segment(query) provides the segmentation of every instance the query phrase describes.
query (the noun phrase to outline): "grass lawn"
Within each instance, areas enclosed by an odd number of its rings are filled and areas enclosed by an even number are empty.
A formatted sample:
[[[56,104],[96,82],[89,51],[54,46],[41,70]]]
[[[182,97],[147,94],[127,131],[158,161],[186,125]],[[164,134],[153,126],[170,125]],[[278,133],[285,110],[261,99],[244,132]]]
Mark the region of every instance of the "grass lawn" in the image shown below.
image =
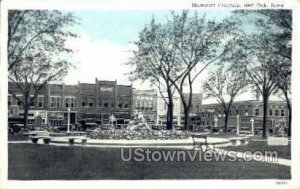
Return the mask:
[[[211,162],[198,161],[176,162],[149,162],[145,161],[141,162],[129,161],[127,162],[121,161],[121,153],[119,148],[99,148],[69,147],[46,145],[22,144],[8,144],[9,155],[8,172],[8,178],[15,180],[48,180],[53,179],[58,180],[62,180],[119,179],[273,179],[291,179],[290,167],[258,162]]]
[[[265,152],[263,151],[276,151],[277,153],[278,158],[291,159],[291,143],[290,141],[288,146],[269,146],[267,145],[267,141],[254,141],[250,140],[248,145],[242,146],[235,146],[225,147],[222,149],[237,151],[243,152],[248,151],[254,152],[257,151]]]

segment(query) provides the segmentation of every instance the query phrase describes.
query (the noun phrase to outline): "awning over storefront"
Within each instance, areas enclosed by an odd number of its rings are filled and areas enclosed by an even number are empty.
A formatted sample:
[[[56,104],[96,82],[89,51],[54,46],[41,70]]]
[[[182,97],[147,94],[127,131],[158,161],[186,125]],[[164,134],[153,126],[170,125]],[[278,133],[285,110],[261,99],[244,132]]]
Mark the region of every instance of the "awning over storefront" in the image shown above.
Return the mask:
[[[85,125],[92,126],[97,126],[99,124],[95,123],[85,123]]]
[[[56,120],[54,121],[59,120],[59,121],[63,120],[63,117],[49,117],[50,120]]]

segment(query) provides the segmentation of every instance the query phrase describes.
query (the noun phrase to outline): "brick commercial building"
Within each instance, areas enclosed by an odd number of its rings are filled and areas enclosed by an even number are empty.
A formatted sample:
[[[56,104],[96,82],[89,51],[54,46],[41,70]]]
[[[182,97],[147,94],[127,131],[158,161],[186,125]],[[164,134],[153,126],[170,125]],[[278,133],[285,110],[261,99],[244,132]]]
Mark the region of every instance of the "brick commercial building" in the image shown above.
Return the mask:
[[[79,122],[83,125],[95,125],[99,124],[103,125],[112,122],[120,127],[120,125],[128,124],[129,119],[131,118],[132,110],[132,86],[118,85],[116,81],[98,81],[97,78],[95,84],[78,83],[78,96],[80,104],[78,108],[79,114]]]
[[[84,127],[103,125],[111,122],[117,125],[117,126],[126,124],[130,118],[132,113],[132,86],[122,85],[118,85],[116,81],[99,81],[96,79],[94,84],[82,83],[78,83],[78,85],[49,84],[42,88],[42,89],[30,107],[28,123],[30,125],[36,125],[37,120],[41,120],[41,123],[51,126],[60,126],[67,123],[68,107],[70,110],[70,123],[76,125],[80,125]],[[8,112],[9,124],[22,123],[24,112],[23,108],[20,102],[14,98],[12,94],[8,94],[8,106],[9,110]],[[11,91],[17,96],[22,99],[22,94],[14,84],[9,83],[9,91]]]
[[[165,100],[161,95],[156,93],[158,92],[154,89],[148,90],[139,90],[135,89],[133,93],[133,97],[134,101],[133,110],[136,111],[141,112],[144,116],[148,124],[153,125],[166,125],[167,117],[167,101],[166,103],[167,97]],[[173,95],[173,124],[182,126],[184,122],[183,106],[179,95]],[[199,122],[200,125],[199,113],[202,102],[202,94],[195,93],[197,94],[193,94],[192,103],[190,110],[191,124],[195,124]],[[189,94],[184,94],[187,99]]]
[[[202,102],[203,96],[201,93],[193,93],[192,96],[192,101],[191,106],[189,110],[190,121],[189,124],[189,130],[194,130],[197,128],[195,128],[196,126],[201,124],[200,110],[202,106]],[[181,104],[181,123],[183,126],[184,122],[184,109],[182,103]],[[189,99],[189,93],[185,93],[184,96],[186,100],[187,103]]]
[[[165,97],[158,96],[157,101],[157,125],[166,125],[167,121],[167,115],[168,105],[166,101],[168,101],[168,99],[169,98]],[[173,124],[176,125],[180,125],[181,111],[180,113],[181,100],[179,96],[173,96]]]
[[[30,105],[30,110],[28,114],[28,125],[30,126],[47,124],[52,127],[66,125],[68,116],[68,108],[70,111],[70,123],[84,128],[95,127],[102,125],[114,124],[117,128],[124,128],[128,123],[134,111],[141,112],[148,124],[165,126],[167,113],[167,105],[164,99],[158,94],[156,90],[133,90],[132,85],[118,85],[116,81],[100,81],[96,79],[94,83],[78,83],[77,85],[49,84],[43,87],[37,95],[35,99]],[[223,130],[224,124],[224,116],[222,108],[219,104],[202,104],[202,94],[193,94],[192,105],[190,112],[190,130],[204,130],[216,126]],[[258,100],[249,100],[245,101],[234,102],[229,113],[228,125],[229,131],[235,131],[238,121],[242,130],[248,130],[251,126],[250,118],[253,118],[256,130],[261,130],[263,115],[263,102]],[[24,99],[16,84],[9,83],[9,90],[15,95],[8,93],[8,121],[10,125],[23,123],[24,115],[24,110],[21,102],[15,98]],[[288,111],[285,101],[269,101],[267,125],[272,129],[277,124],[288,126]],[[183,109],[181,99],[176,94],[173,98],[174,107],[173,112],[173,122],[175,126],[183,126]],[[33,96],[33,89],[31,89],[31,96]]]
[[[148,124],[152,125],[156,124],[157,118],[157,93],[155,89],[149,90],[140,90],[134,89],[133,92],[133,111],[140,112],[144,116],[145,120]]]
[[[256,131],[262,131],[263,109],[263,102],[258,100],[250,100],[246,101],[242,101],[234,102],[229,113],[228,124],[229,131],[235,132],[238,122],[241,130],[250,130],[251,126],[251,118],[255,119],[254,120],[254,126]],[[224,115],[222,107],[218,104],[206,104],[202,106],[200,112],[201,121],[200,128],[212,127],[216,125],[222,129],[224,126],[224,119],[225,115]],[[267,123],[272,133],[272,130],[276,124],[280,124],[285,126],[285,129],[288,125],[288,111],[287,106],[285,101],[269,101],[267,119]]]

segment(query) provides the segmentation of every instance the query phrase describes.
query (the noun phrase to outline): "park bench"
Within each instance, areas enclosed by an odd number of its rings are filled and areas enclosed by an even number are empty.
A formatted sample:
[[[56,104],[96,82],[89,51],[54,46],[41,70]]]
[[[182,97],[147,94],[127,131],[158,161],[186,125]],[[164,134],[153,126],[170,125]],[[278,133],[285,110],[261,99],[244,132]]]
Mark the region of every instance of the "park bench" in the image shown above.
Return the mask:
[[[70,145],[74,145],[75,141],[75,139],[81,139],[81,144],[84,145],[87,143],[87,138],[80,137],[76,136],[71,136],[73,137],[68,137],[68,140]]]
[[[197,149],[195,148],[200,148],[201,151],[215,151],[215,143],[209,142],[207,140],[207,136],[202,134],[195,134],[195,133],[191,135],[193,140],[193,150]],[[205,139],[204,140],[204,142],[201,141],[201,142],[195,140],[195,138]]]
[[[49,144],[49,143],[51,139],[51,137],[50,137],[48,132],[46,131],[29,131],[31,132],[23,133],[23,135],[24,135],[31,139],[32,143],[37,144],[40,138],[41,139],[42,139],[44,143],[45,144]]]
[[[233,146],[237,146],[244,145],[248,144],[248,142],[247,138],[235,137],[237,138],[231,138],[229,139]]]
[[[29,136],[30,140],[31,138],[32,143],[37,144],[39,139],[43,139],[44,144],[49,144],[52,138],[48,136],[32,135],[34,136]]]

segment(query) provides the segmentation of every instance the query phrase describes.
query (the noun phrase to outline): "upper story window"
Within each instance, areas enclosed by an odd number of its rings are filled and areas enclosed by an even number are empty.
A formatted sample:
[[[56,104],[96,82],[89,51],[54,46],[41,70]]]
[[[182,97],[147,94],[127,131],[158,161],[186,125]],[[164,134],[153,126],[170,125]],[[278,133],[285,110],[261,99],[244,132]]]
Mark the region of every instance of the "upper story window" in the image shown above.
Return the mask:
[[[273,110],[271,109],[269,109],[269,116],[272,116],[273,114]]]
[[[282,108],[281,112],[281,116],[285,116],[285,112]]]
[[[16,103],[19,107],[21,105],[21,101],[20,100],[16,100]]]
[[[150,101],[149,104],[149,110],[153,110],[153,101]]]
[[[15,95],[19,98],[14,100],[16,100],[16,105],[21,106],[21,101],[17,99],[21,99],[22,101],[23,95],[21,94],[17,95]]]
[[[124,103],[124,108],[129,108],[129,103],[130,102],[126,101]]]
[[[148,110],[148,101],[144,101],[144,106],[145,110]]]
[[[61,106],[61,97],[57,97],[53,96],[50,98],[50,103],[52,108],[60,108]]]
[[[71,98],[71,107],[76,107],[76,98]]]
[[[258,116],[259,114],[259,109],[255,109],[255,115]]]
[[[279,116],[279,110],[275,110],[275,116]]]
[[[8,106],[11,106],[13,102],[11,101],[13,100],[12,95],[8,95]]]
[[[38,107],[41,108],[43,107],[44,103],[44,96],[40,96],[39,94],[38,99]]]
[[[104,100],[103,105],[105,107],[109,107],[109,101],[108,100]]]
[[[76,107],[76,98],[74,97],[66,97],[65,100],[65,106],[66,108],[71,107]]]
[[[140,107],[140,102],[141,101],[137,100],[136,99],[135,104],[136,109],[139,109]]]
[[[36,101],[35,97],[34,99],[31,99],[35,96],[34,95],[30,95],[30,99],[31,103],[30,101],[30,107],[35,107],[36,106],[35,102],[36,104],[35,100]]]
[[[88,104],[91,108],[93,106],[94,102],[92,99],[90,99]]]

